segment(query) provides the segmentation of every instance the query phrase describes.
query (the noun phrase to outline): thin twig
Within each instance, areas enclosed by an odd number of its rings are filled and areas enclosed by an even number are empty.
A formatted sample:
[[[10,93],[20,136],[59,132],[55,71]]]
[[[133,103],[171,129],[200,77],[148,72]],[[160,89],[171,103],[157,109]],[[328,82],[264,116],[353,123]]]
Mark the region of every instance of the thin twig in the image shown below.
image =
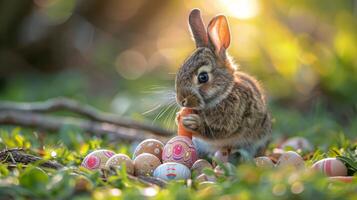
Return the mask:
[[[68,117],[59,117],[49,116],[42,114],[14,111],[2,111],[0,114],[0,124],[15,125],[37,128],[49,131],[58,131],[65,127],[77,127],[83,131],[95,134],[101,136],[109,134],[113,134],[116,139],[120,139],[128,141],[143,140],[143,139],[154,138],[159,139],[164,141],[168,139],[167,138],[154,135],[149,132],[138,129],[132,129],[111,124],[107,123],[103,123],[95,122],[83,119],[74,118]]]
[[[13,149],[5,149],[1,151],[0,152],[0,162],[4,162],[11,163],[7,166],[11,169],[12,168],[17,168],[16,164],[19,163],[25,164],[21,166],[26,168],[29,164],[37,162],[39,163],[41,167],[52,168],[57,170],[63,168],[64,166],[54,161],[46,161],[39,157],[32,155],[24,153],[24,150],[20,148],[15,148]],[[136,177],[128,174],[127,176],[130,180],[135,181],[137,181],[145,185],[150,186],[154,186],[165,187],[167,183],[167,182],[159,178],[142,176]],[[13,159],[12,161],[10,158],[11,156]]]
[[[159,178],[147,176],[140,176],[136,177],[131,175],[128,175],[128,177],[129,179],[137,181],[149,186],[153,186],[154,185],[158,186],[162,188],[166,186],[167,184],[167,182]]]
[[[166,186],[167,184],[168,183],[164,180],[160,178],[148,176],[134,176],[130,174],[126,174],[127,178],[133,181],[136,181],[141,183],[147,186],[158,186],[162,188]],[[109,176],[113,175],[117,174],[117,168],[115,167],[110,167],[110,169],[103,169],[101,170],[103,177],[104,180],[106,181]]]
[[[151,132],[156,135],[165,136],[169,136],[173,134],[173,133],[167,130],[141,122],[138,122],[115,115],[107,113],[102,112],[91,106],[81,103],[77,101],[65,98],[60,97],[60,98],[49,99],[49,100],[42,102],[22,103],[18,103],[3,101],[0,102],[0,112],[5,111],[18,111],[38,113],[48,113],[56,111],[69,111],[80,115],[94,121],[113,124],[129,128],[139,129]]]
[[[40,166],[49,168],[58,169],[63,167],[62,165],[54,161],[46,161],[39,157],[32,155],[24,153],[24,150],[22,149],[16,148],[14,149],[7,149],[0,151],[0,162],[7,162],[13,164],[20,163],[27,164],[37,162],[41,163],[40,164]]]

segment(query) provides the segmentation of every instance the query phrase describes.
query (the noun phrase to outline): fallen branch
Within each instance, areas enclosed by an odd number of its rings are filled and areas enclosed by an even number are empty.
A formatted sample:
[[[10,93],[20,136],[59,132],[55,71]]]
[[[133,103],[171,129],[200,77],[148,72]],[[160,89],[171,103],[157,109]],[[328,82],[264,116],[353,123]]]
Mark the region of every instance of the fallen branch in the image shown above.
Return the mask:
[[[0,151],[0,162],[5,162],[13,164],[20,163],[26,164],[38,162],[40,163],[40,166],[49,168],[58,169],[62,168],[63,166],[60,164],[54,161],[46,161],[39,157],[32,155],[24,153],[23,149],[16,148],[14,149],[7,149]]]
[[[0,162],[2,163],[4,162],[9,163],[8,167],[11,168],[16,168],[16,164],[20,163],[24,164],[23,167],[25,167],[29,164],[35,163],[39,163],[39,166],[47,168],[57,169],[57,170],[62,168],[65,166],[54,161],[49,161],[44,160],[41,158],[30,154],[26,154],[23,149],[19,148],[15,148],[13,149],[5,149],[1,151],[0,152]],[[155,185],[161,187],[165,187],[166,183],[166,181],[153,177],[148,177],[142,176],[136,177],[131,175],[127,175],[130,180],[137,181],[144,184],[148,186],[152,186]]]
[[[155,185],[160,187],[162,188],[166,186],[167,184],[167,182],[166,181],[159,178],[147,176],[141,176],[137,177],[130,175],[128,175],[128,178],[132,180],[140,182],[146,185],[151,186]]]
[[[100,136],[111,134],[117,139],[120,139],[128,141],[141,140],[150,138],[154,138],[159,139],[164,141],[168,138],[165,137],[154,135],[150,132],[138,129],[132,129],[115,125],[108,123],[101,123],[93,121],[82,119],[67,117],[57,117],[34,113],[29,112],[9,111],[2,111],[0,114],[0,124],[13,125],[21,125],[21,126],[37,128],[49,131],[58,131],[65,127],[77,127],[82,130]]]
[[[108,123],[116,125],[133,129],[138,129],[146,131],[156,135],[163,136],[168,136],[172,135],[172,132],[166,130],[158,127],[143,123],[138,122],[115,115],[107,113],[102,112],[91,106],[83,104],[79,102],[70,99],[64,98],[54,98],[43,102],[23,103],[5,102],[7,101],[0,102],[0,112],[6,111],[10,111],[38,113],[48,113],[56,111],[69,111],[78,114],[91,120],[104,123]]]

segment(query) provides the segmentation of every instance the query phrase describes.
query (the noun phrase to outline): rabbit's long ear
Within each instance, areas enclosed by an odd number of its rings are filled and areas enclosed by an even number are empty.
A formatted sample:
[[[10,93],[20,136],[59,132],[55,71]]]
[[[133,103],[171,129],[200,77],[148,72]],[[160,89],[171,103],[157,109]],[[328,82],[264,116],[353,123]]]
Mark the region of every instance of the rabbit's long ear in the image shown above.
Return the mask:
[[[189,17],[189,23],[191,32],[196,44],[196,47],[207,47],[208,45],[208,36],[201,16],[200,11],[199,9],[193,9],[190,14]]]
[[[226,54],[225,53],[230,44],[230,31],[227,19],[224,15],[218,15],[211,20],[208,26],[208,33],[210,44],[210,46],[214,48],[215,53],[221,58],[225,58]]]

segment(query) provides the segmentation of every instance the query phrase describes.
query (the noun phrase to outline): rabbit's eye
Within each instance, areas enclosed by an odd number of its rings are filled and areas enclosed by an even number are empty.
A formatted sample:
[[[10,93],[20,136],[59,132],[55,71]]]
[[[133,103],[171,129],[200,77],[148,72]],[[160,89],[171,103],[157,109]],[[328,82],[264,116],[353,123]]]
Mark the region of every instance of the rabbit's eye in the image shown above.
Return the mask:
[[[205,83],[209,80],[209,76],[207,72],[201,72],[198,76],[198,82],[201,83]]]

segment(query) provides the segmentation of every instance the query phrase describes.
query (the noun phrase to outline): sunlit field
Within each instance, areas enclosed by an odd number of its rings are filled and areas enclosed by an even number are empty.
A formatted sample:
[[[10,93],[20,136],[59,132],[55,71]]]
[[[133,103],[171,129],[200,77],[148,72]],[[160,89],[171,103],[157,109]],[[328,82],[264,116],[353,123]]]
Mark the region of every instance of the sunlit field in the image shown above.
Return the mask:
[[[4,1],[0,3],[0,199],[218,199],[357,199],[357,193],[357,76],[357,0],[333,1],[223,0],[171,1],[147,0],[135,1],[113,0],[34,0],[30,1]],[[228,52],[238,69],[257,78],[265,92],[268,107],[272,116],[272,139],[264,155],[271,159],[271,167],[258,167],[255,159],[242,151],[240,160],[232,170],[219,161],[207,159],[224,169],[220,175],[214,168],[204,170],[205,176],[215,178],[202,182],[195,173],[187,179],[161,182],[139,178],[127,172],[127,166],[116,170],[90,170],[80,164],[88,154],[99,149],[105,149],[124,154],[133,159],[136,146],[146,138],[156,138],[164,143],[177,134],[176,115],[180,108],[176,101],[175,78],[180,67],[196,48],[188,24],[189,12],[196,7],[200,9],[204,23],[208,25],[213,16],[220,14],[227,16],[231,36]],[[337,178],[333,174],[336,166],[323,166],[321,170],[312,170],[314,163],[326,158],[333,158],[342,163],[345,173]],[[298,168],[294,164],[281,167],[281,156],[288,151],[295,151],[303,160]],[[69,106],[48,106],[65,99]],[[22,154],[33,156],[38,160],[21,159]],[[287,143],[295,138],[308,143]]]

